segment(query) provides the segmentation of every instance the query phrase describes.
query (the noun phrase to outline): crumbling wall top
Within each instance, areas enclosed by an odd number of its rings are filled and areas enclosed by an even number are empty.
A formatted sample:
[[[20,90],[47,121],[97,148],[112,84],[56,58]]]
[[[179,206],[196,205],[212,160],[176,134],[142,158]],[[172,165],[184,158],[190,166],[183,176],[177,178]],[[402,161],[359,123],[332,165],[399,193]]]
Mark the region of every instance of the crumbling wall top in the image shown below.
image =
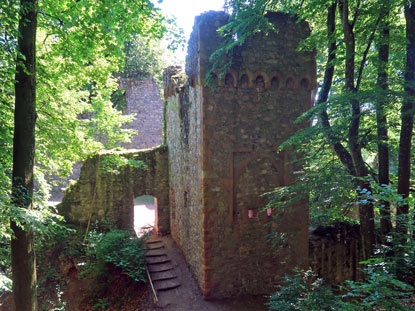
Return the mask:
[[[133,87],[135,85],[137,85],[137,81],[152,80],[152,75],[148,73],[140,71],[123,71],[125,72],[120,72],[115,74],[115,77],[119,79],[119,86],[121,89],[125,89]]]
[[[188,50],[186,60],[186,74],[190,77],[194,76],[199,71],[198,56],[200,49],[199,43],[201,39],[205,42],[207,46],[211,46],[213,48],[208,51],[207,57],[210,57],[210,54],[220,45],[222,38],[217,34],[217,29],[227,23],[229,19],[229,15],[222,11],[208,11],[196,17],[192,32],[188,44]]]
[[[187,74],[183,73],[181,66],[169,66],[164,70],[163,74],[164,96],[166,98],[175,94],[179,93],[183,87],[187,84],[188,80]]]

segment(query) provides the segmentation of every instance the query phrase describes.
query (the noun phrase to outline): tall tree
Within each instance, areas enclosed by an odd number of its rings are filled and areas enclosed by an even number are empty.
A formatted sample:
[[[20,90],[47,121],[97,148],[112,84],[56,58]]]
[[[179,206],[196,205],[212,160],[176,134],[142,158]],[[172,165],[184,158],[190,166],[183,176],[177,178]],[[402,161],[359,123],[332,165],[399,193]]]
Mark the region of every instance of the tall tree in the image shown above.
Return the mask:
[[[402,103],[401,114],[401,128],[399,146],[398,192],[404,198],[409,197],[410,181],[411,155],[411,149],[413,133],[414,114],[415,102],[415,0],[405,1],[404,7],[406,26],[406,60],[404,86],[405,95]],[[402,205],[398,206],[397,215],[407,215],[409,210],[409,204],[405,202]],[[407,229],[398,219],[398,231],[405,233]]]
[[[358,91],[360,75],[357,78],[357,82],[355,76],[356,68],[355,64],[356,50],[356,42],[354,28],[358,17],[359,7],[356,8],[354,15],[350,18],[349,0],[339,0],[339,13],[343,29],[345,46],[346,50],[345,57],[345,92],[350,95],[349,103],[350,107],[350,124],[348,132],[348,144],[353,164],[356,177],[363,178],[369,175],[362,153],[362,146],[359,135],[361,116],[361,107],[360,103],[353,95]],[[374,213],[373,206],[371,202],[359,204],[359,215],[361,226],[361,234],[364,254],[364,258],[370,258],[375,241],[374,222]],[[356,182],[358,187],[358,191],[365,189],[365,192],[371,191],[370,183],[363,179],[358,179]]]
[[[381,186],[385,186],[389,185],[389,154],[388,139],[387,116],[385,110],[388,100],[387,92],[388,90],[388,71],[390,34],[389,19],[389,1],[381,2],[378,47],[378,70],[377,83],[381,93],[376,103],[377,138],[379,170],[379,183]],[[387,200],[383,200],[382,203],[380,224],[383,237],[387,235],[391,232],[392,228],[390,208],[390,204]]]
[[[12,193],[13,203],[19,208],[32,209],[32,202],[34,181],[33,172],[34,168],[35,146],[36,100],[36,36],[38,5],[37,0],[20,0],[19,36],[18,40],[15,91],[14,135],[13,144],[13,162]],[[37,311],[36,271],[33,230],[29,227],[12,221],[11,226],[14,234],[11,241],[11,248],[13,279],[13,293],[14,311]]]

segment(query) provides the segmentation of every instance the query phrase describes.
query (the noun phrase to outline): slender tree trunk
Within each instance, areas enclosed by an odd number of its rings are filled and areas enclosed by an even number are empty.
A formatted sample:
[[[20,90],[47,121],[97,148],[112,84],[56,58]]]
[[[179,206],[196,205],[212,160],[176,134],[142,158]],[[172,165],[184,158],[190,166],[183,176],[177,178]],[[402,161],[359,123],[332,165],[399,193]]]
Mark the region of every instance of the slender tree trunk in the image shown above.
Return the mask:
[[[28,209],[32,208],[34,155],[35,145],[36,97],[36,72],[35,67],[37,12],[37,0],[20,0],[20,9],[18,49],[17,69],[15,87],[15,106],[14,129],[12,190],[13,202],[16,206]],[[13,307],[15,311],[37,311],[36,270],[33,232],[28,228],[23,228],[12,221],[11,225],[14,235],[11,241],[11,253],[13,277]]]
[[[402,105],[401,114],[401,127],[399,149],[398,187],[398,193],[405,198],[409,196],[410,178],[410,165],[411,147],[413,131],[415,100],[415,0],[410,0],[404,7],[406,23],[406,40],[407,38],[406,55],[405,84],[405,97]],[[397,214],[402,216],[408,214],[409,208],[408,204],[404,204],[398,207]],[[398,222],[398,232],[406,233],[406,229],[403,224]]]
[[[323,82],[316,104],[317,105],[324,103],[327,101],[331,87],[334,74],[334,66],[333,62],[336,57],[336,51],[337,47],[335,37],[334,39],[336,25],[335,20],[336,14],[337,2],[334,2],[328,9],[327,21],[328,41],[328,57],[324,74]],[[319,114],[320,124],[326,138],[334,151],[342,163],[348,170],[351,175],[355,176],[356,174],[352,158],[347,150],[338,140],[332,132],[331,127],[326,109],[325,109]]]
[[[348,94],[352,95],[357,91],[355,87],[355,47],[354,24],[349,21],[349,5],[348,0],[343,0],[339,2],[339,9],[344,35],[346,49],[345,72],[345,89]],[[361,113],[360,108],[360,104],[355,98],[350,98],[351,123],[348,135],[348,143],[356,174],[356,177],[361,178],[368,176],[368,170],[364,162],[359,137],[360,117]],[[372,254],[375,242],[374,215],[373,203],[359,203],[359,215],[363,248],[363,258],[368,259]],[[370,183],[362,179],[358,179],[355,183],[358,187],[357,192],[360,198],[361,192],[364,189],[370,193],[371,187]]]
[[[389,8],[386,3],[382,3],[381,12],[378,57],[379,62],[377,83],[379,87],[384,91],[381,97],[377,102],[376,110],[378,149],[379,173],[379,185],[389,185],[389,155],[388,140],[387,119],[385,111],[385,108],[388,102],[387,97],[385,96],[388,89],[388,73],[389,51],[389,25],[388,21],[389,17]],[[390,209],[390,205],[388,201],[384,200],[380,203],[383,207],[380,212],[381,217],[380,221],[382,237],[384,237],[390,233],[392,229]]]

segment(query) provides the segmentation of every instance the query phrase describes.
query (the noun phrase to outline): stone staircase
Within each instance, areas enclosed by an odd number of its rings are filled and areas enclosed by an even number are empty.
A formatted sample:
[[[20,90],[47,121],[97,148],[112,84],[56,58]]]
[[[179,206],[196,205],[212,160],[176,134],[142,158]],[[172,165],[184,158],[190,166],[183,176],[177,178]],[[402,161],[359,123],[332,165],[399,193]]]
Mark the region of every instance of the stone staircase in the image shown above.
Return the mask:
[[[175,267],[172,261],[169,257],[167,253],[166,248],[162,240],[152,240],[147,243],[146,262],[148,271],[155,290],[158,294],[159,291],[167,291],[179,287],[181,283],[175,270]]]

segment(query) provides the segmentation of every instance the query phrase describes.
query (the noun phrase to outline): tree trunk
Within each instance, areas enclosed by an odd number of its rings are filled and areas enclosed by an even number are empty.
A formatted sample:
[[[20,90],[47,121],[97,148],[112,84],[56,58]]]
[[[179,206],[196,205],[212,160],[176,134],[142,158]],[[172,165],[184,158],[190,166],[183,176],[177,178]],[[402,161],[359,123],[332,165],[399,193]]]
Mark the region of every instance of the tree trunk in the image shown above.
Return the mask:
[[[18,207],[32,209],[34,155],[35,143],[36,99],[36,72],[35,67],[37,12],[37,0],[20,0],[19,36],[18,43],[18,54],[16,70],[15,95],[14,135],[13,148],[13,166],[12,191],[13,203]],[[11,225],[14,235],[11,241],[11,252],[13,279],[13,311],[37,311],[36,272],[33,231],[28,228],[23,228],[12,221]]]
[[[355,87],[355,47],[354,24],[349,21],[349,5],[348,0],[343,0],[339,2],[339,9],[344,35],[346,49],[345,70],[345,89],[348,94],[352,95],[357,91]],[[348,134],[348,142],[349,148],[356,174],[355,176],[359,178],[363,178],[368,176],[368,170],[363,159],[361,145],[359,139],[360,115],[361,115],[360,104],[355,98],[350,98],[350,107],[351,115],[350,126]],[[363,249],[363,255],[364,259],[368,259],[372,254],[375,241],[374,218],[374,212],[373,205],[370,201],[367,203],[360,202],[359,207],[359,215],[361,230],[361,234]],[[363,180],[358,180],[354,183],[358,186],[357,193],[360,198],[363,188],[370,193],[371,187],[370,183]]]
[[[401,111],[401,127],[399,149],[398,187],[398,193],[405,198],[409,196],[410,180],[410,167],[411,145],[413,131],[415,95],[415,0],[410,0],[406,6],[405,4],[406,34],[407,44],[406,51],[405,87],[404,85],[405,95]],[[397,216],[403,216],[408,214],[409,208],[408,204],[398,205]],[[398,221],[397,228],[399,232],[406,233],[406,229],[404,225]]]
[[[383,91],[381,98],[377,101],[376,110],[377,129],[378,149],[379,173],[379,185],[389,185],[389,155],[388,140],[387,119],[385,111],[388,101],[386,95],[388,88],[388,73],[389,51],[389,25],[388,21],[389,17],[389,8],[386,3],[382,3],[381,12],[379,43],[378,54],[378,61],[379,59],[377,84]],[[383,238],[390,233],[392,229],[390,209],[390,205],[388,201],[384,200],[381,203],[382,207],[380,213],[381,217],[380,221],[382,237]]]
[[[330,93],[334,72],[334,65],[333,63],[336,57],[336,51],[337,47],[335,37],[334,39],[336,22],[335,21],[337,2],[334,2],[328,9],[327,19],[328,43],[328,57],[324,73],[323,83],[316,103],[318,105],[326,102]],[[355,176],[356,174],[352,159],[348,151],[338,140],[335,135],[333,135],[327,112],[324,108],[319,115],[320,124],[323,130],[325,136],[334,151],[342,163],[348,170],[351,175]]]

